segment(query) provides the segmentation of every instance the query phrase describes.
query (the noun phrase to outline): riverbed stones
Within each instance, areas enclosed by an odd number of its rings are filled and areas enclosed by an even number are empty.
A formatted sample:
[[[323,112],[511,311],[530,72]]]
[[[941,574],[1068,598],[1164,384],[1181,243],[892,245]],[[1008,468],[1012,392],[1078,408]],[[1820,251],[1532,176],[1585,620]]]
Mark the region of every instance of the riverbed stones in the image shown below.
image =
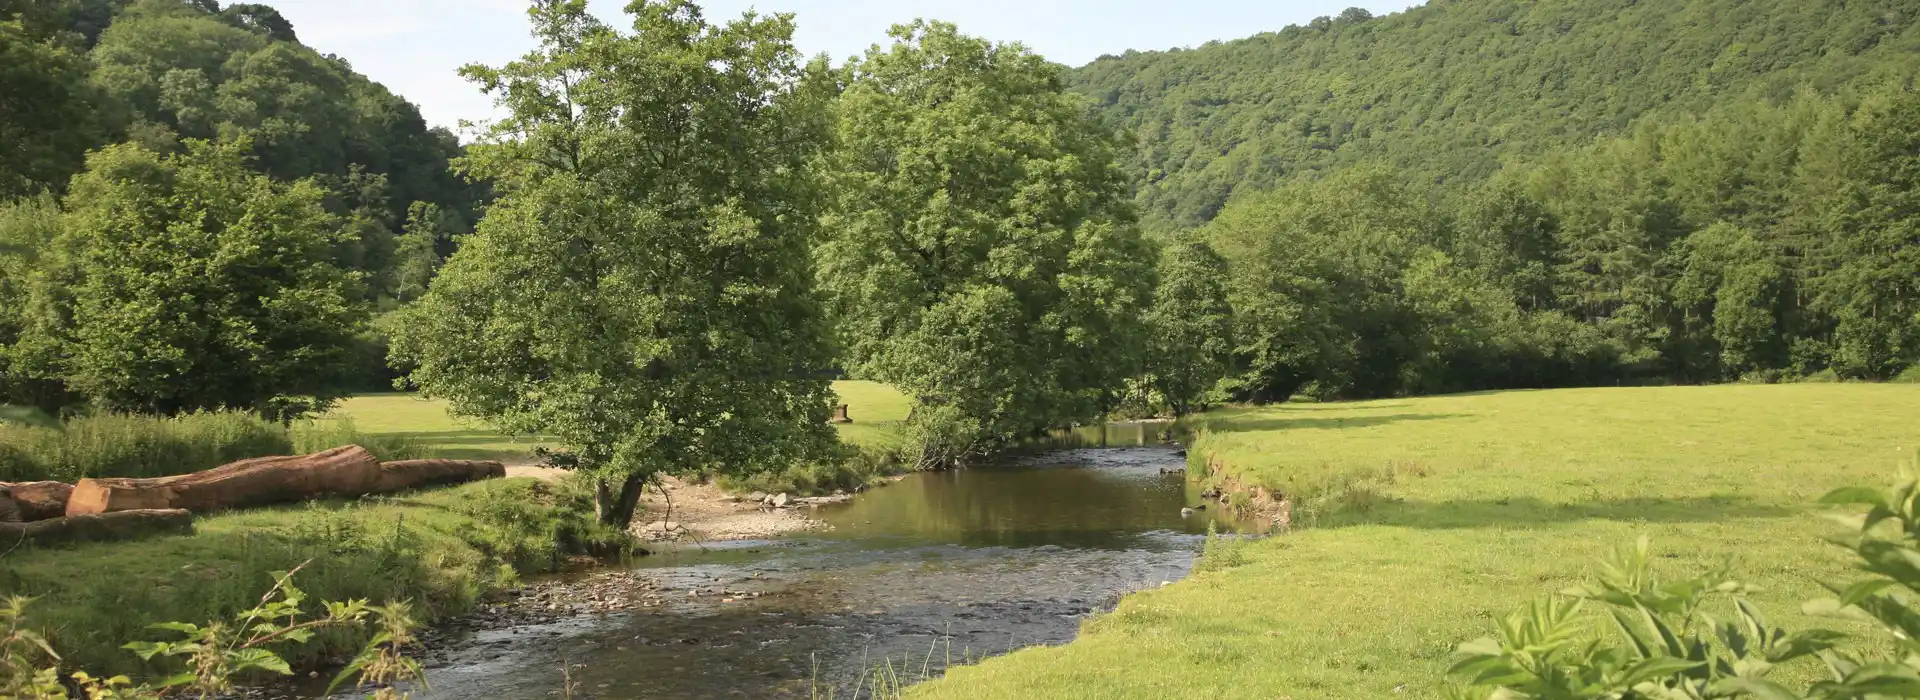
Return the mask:
[[[783,508],[787,506],[790,500],[789,494],[783,492],[772,497],[769,503],[772,507],[779,508]]]

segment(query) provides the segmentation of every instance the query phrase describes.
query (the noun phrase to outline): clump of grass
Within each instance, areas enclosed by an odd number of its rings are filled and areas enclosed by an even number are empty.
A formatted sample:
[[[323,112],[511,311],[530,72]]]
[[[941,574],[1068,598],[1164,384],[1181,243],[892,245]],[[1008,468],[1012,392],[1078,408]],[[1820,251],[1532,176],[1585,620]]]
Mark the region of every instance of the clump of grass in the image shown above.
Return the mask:
[[[164,417],[117,414],[102,414],[72,418],[59,427],[42,427],[0,422],[0,479],[12,481],[54,480],[71,482],[84,477],[152,477],[187,473],[250,457],[292,453],[292,442],[283,426],[242,412],[201,412]]]
[[[390,497],[321,502],[212,515],[198,520],[195,535],[87,545],[80,549],[23,548],[12,553],[0,571],[0,591],[38,598],[27,619],[73,667],[146,678],[162,670],[124,652],[122,643],[153,638],[152,622],[222,619],[257,603],[260,588],[275,573],[304,563],[300,587],[315,598],[334,600],[362,598],[378,603],[408,600],[427,622],[468,611],[488,594],[517,584],[521,575],[550,571],[591,542],[629,541],[594,524],[590,505],[565,486],[524,479],[502,479]],[[284,654],[294,665],[311,666],[338,659],[365,644],[364,631],[328,631]]]

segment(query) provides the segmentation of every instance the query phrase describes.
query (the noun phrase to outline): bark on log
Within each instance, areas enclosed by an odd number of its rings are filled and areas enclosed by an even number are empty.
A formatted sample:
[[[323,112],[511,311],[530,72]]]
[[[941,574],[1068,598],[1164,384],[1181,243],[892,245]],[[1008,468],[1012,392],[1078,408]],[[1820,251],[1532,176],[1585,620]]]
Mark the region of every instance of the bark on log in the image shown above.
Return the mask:
[[[379,465],[380,475],[373,492],[387,493],[434,485],[457,484],[486,479],[505,478],[505,467],[501,462],[433,459],[386,462]]]
[[[168,534],[190,534],[194,531],[192,514],[185,510],[128,510],[103,514],[82,515],[21,523],[0,523],[0,546],[11,546],[22,541],[42,545],[76,542],[127,539]]]
[[[10,491],[12,500],[16,504],[22,521],[36,521],[62,517],[74,487],[68,484],[52,481],[3,484],[0,487]]]
[[[195,511],[267,505],[327,496],[357,496],[372,492],[380,478],[379,463],[372,453],[361,447],[350,445],[310,455],[285,457],[265,457],[241,461],[197,473],[169,477],[136,479],[115,478],[83,479],[76,485],[64,512],[69,516],[147,509],[182,509]]]
[[[13,499],[11,494],[4,485],[0,485],[0,523],[17,523],[23,520],[22,513]]]

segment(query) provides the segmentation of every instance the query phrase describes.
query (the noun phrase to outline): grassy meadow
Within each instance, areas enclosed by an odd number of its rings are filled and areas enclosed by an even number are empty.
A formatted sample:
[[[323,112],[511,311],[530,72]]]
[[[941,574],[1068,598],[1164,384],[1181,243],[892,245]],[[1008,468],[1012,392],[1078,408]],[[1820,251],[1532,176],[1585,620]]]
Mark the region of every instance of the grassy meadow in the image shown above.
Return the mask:
[[[908,698],[979,700],[1039,698],[1329,698],[1442,697],[1454,645],[1492,633],[1497,618],[1585,579],[1595,560],[1643,535],[1650,536],[1664,572],[1680,577],[1724,564],[1764,590],[1756,597],[1777,624],[1803,626],[1798,603],[1821,592],[1817,580],[1849,580],[1846,554],[1819,539],[1837,531],[1814,501],[1837,485],[1888,483],[1920,444],[1920,387],[1890,385],[1783,385],[1525,391],[1217,411],[1192,422],[1202,430],[1191,452],[1197,468],[1211,460],[1227,479],[1304,495],[1301,530],[1235,547],[1231,566],[1197,573],[1175,585],[1130,595],[1112,613],[1087,621],[1078,640],[1062,647],[1029,649],[950,672],[945,678],[912,688]]]
[[[164,638],[147,626],[168,621],[206,622],[220,620],[256,604],[276,573],[303,565],[293,583],[316,600],[410,600],[421,618],[431,620],[466,611],[488,593],[513,584],[520,574],[552,571],[583,541],[612,546],[625,538],[593,523],[590,497],[585,490],[528,479],[506,479],[358,500],[334,500],[205,515],[195,519],[195,534],[57,548],[21,547],[0,560],[0,594],[33,596],[26,622],[44,634],[70,667],[97,673],[149,674],[158,671],[119,646],[126,641]],[[330,633],[286,656],[301,664],[333,658],[360,645],[358,634]]]

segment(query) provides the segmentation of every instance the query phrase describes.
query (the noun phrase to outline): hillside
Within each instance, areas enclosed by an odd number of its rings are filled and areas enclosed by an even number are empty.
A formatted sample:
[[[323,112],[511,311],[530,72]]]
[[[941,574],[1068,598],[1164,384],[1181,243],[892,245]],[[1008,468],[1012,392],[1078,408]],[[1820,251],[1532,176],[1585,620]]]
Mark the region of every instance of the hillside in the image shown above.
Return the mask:
[[[1194,49],[1107,56],[1066,74],[1073,89],[1092,98],[1107,117],[1137,136],[1139,148],[1132,163],[1144,216],[1152,228],[1189,228],[1211,220],[1235,191],[1268,188],[1293,175],[1382,159],[1439,184],[1478,181],[1507,159],[1590,142],[1597,135],[1617,133],[1641,116],[1678,117],[1734,100],[1782,101],[1807,86],[1824,92],[1913,74],[1920,60],[1920,8],[1901,0],[1594,0],[1587,2],[1500,0],[1439,0],[1402,13],[1376,18],[1359,9],[1284,30]]]

